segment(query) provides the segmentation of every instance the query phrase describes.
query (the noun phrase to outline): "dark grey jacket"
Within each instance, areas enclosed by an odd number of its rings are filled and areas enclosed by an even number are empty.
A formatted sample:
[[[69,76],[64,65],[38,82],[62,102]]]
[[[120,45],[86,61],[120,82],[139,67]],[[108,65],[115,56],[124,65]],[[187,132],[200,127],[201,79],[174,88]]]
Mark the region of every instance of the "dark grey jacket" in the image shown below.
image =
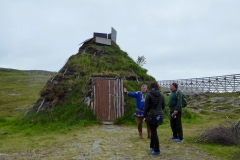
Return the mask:
[[[148,111],[149,112],[154,115],[160,115],[163,119],[163,111],[165,107],[165,102],[164,97],[160,92],[159,90],[152,89],[146,96],[145,102],[144,113],[144,118],[148,117],[147,116]]]

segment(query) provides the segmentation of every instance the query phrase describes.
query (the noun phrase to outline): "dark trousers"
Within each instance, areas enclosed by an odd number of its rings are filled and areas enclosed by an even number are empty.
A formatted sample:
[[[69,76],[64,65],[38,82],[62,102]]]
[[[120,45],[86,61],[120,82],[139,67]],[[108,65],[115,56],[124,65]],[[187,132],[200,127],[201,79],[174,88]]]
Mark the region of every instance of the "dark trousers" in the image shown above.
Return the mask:
[[[160,148],[159,141],[158,137],[157,130],[158,125],[150,125],[151,135],[150,149],[151,148],[153,148],[155,152],[160,152]]]
[[[183,132],[181,118],[182,112],[178,112],[176,116],[176,118],[175,118],[171,116],[170,123],[173,134],[173,137],[178,138],[181,140],[183,139]],[[173,112],[169,113],[172,115]]]

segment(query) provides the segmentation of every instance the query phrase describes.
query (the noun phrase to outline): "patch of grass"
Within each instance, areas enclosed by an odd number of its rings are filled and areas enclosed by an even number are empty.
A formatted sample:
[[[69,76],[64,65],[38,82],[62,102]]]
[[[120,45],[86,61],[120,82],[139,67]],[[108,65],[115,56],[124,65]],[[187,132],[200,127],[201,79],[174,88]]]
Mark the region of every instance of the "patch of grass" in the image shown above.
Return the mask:
[[[224,159],[231,159],[236,152],[239,151],[240,148],[237,146],[224,146],[217,144],[212,143],[212,144],[201,142],[203,143],[198,143],[197,146],[199,149],[205,152],[211,153],[211,155],[215,155],[219,157],[222,157]]]
[[[201,110],[200,113],[206,115],[210,115],[212,113],[206,110]]]
[[[238,108],[233,111],[235,112],[233,113],[240,114],[240,108]]]
[[[190,123],[190,124],[192,123],[197,124],[201,124],[203,122],[203,118],[199,115],[196,113],[192,112],[188,109],[187,108],[183,108],[182,111],[182,121],[186,123]]]
[[[20,121],[16,123],[16,125],[35,124],[41,124],[43,125],[53,123],[53,127],[55,122],[57,124],[61,123],[67,126],[78,125],[86,126],[88,125],[97,124],[99,123],[96,118],[91,109],[85,106],[87,105],[81,103],[77,104],[63,104],[65,105],[55,107],[51,112],[41,111],[38,114],[34,113],[29,114],[29,115]]]
[[[219,110],[225,110],[234,109],[236,107],[229,105],[223,105],[223,106],[216,108]]]
[[[6,122],[6,119],[4,118],[0,118],[0,123],[2,123]]]

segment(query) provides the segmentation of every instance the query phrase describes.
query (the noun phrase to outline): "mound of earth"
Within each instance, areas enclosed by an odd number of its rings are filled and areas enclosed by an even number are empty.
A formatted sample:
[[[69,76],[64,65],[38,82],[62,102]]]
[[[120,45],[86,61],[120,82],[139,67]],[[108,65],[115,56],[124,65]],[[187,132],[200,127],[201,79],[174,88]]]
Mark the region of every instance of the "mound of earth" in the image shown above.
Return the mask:
[[[66,103],[79,103],[84,101],[92,93],[91,84],[90,80],[92,76],[111,76],[122,77],[124,80],[124,86],[131,85],[132,82],[140,84],[143,82],[156,80],[153,77],[147,74],[147,70],[139,66],[133,59],[129,57],[127,53],[121,50],[117,44],[113,40],[111,46],[108,46],[96,43],[95,42],[94,37],[81,46],[77,54],[71,56],[63,67],[59,71],[56,75],[47,81],[46,86],[42,89],[40,93],[40,98],[36,102],[33,107],[34,112],[37,112],[39,110],[51,110],[53,107],[65,104]]]

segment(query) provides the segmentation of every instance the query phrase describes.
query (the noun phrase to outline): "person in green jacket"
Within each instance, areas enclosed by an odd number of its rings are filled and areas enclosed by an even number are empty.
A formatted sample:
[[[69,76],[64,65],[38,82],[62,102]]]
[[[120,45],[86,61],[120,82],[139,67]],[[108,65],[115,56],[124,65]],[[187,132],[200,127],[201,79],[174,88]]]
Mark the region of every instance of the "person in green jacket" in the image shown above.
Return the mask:
[[[178,84],[176,83],[172,83],[170,86],[170,90],[172,91],[170,95],[169,94],[169,99],[170,117],[170,123],[173,135],[169,140],[173,141],[178,142],[178,143],[183,142],[183,132],[181,119],[182,113],[182,94],[180,90],[178,90]]]

